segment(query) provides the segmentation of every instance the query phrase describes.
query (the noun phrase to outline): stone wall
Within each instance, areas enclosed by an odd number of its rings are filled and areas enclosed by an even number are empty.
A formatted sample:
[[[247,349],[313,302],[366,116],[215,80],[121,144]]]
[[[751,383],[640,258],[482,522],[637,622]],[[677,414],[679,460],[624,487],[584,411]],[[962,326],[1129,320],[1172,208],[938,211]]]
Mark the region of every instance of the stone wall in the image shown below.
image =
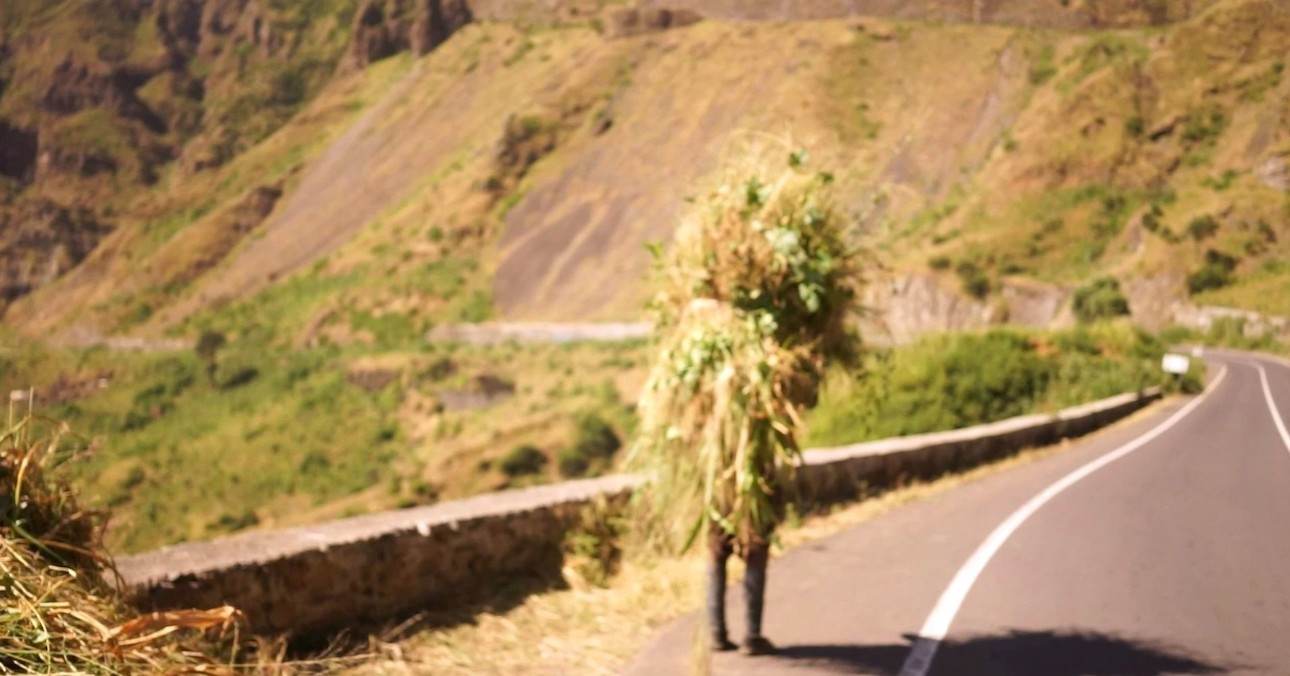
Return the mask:
[[[1245,337],[1249,338],[1272,337],[1285,341],[1290,340],[1290,318],[1225,307],[1211,306],[1197,306],[1184,302],[1175,302],[1172,306],[1172,318],[1174,323],[1200,332],[1208,332],[1216,323],[1224,321],[1238,322]]]
[[[519,578],[558,580],[563,535],[575,522],[582,507],[597,499],[623,498],[642,484],[637,476],[613,476],[476,496],[468,499],[290,529],[246,533],[213,541],[184,544],[117,560],[118,568],[132,596],[145,610],[232,605],[244,610],[255,632],[313,634],[388,620],[429,608],[450,608],[494,595],[499,585],[513,584]],[[1130,414],[1160,395],[1154,392],[1127,394],[1055,414],[1026,416],[967,429],[807,451],[801,478],[805,502],[817,506],[971,467],[1032,447],[1083,434]]]

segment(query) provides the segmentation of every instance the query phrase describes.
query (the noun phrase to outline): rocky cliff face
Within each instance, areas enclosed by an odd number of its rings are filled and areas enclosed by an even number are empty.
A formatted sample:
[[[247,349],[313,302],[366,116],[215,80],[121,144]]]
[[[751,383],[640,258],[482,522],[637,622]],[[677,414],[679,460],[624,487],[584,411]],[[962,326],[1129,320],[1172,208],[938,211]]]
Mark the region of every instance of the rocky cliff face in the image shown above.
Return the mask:
[[[13,125],[4,120],[0,120],[0,174],[20,184],[27,184],[34,178],[38,146],[38,134],[33,130]]]
[[[416,55],[423,55],[439,45],[457,30],[472,20],[472,13],[465,0],[365,0],[356,13],[346,65],[351,68],[361,68],[372,62],[409,49]]]
[[[93,249],[108,230],[89,210],[64,207],[52,202],[41,201],[28,203],[8,213],[0,213],[0,283],[0,304],[6,303],[31,291],[34,287],[49,283],[83,260]]]
[[[157,181],[165,168],[176,161],[181,172],[200,172],[219,166],[281,125],[330,76],[343,49],[354,0],[328,0],[296,4],[250,0],[60,0],[55,2],[6,4],[0,8],[0,219],[6,229],[0,235],[0,306],[53,279],[85,257],[117,220],[131,220],[131,198]],[[343,24],[328,20],[328,10],[344,17]]]
[[[1120,0],[643,0],[635,7],[579,0],[53,0],[43,3],[0,3],[0,218],[11,231],[0,239],[0,255],[19,262],[0,269],[0,307],[85,259],[103,233],[119,233],[58,287],[7,310],[15,326],[39,317],[85,317],[96,306],[122,309],[86,319],[108,331],[132,327],[121,316],[186,317],[219,303],[240,300],[347,247],[364,229],[401,228],[404,234],[366,233],[336,270],[381,258],[383,274],[405,274],[423,284],[396,300],[365,298],[374,309],[448,314],[452,298],[478,297],[471,313],[544,320],[625,319],[636,311],[647,263],[641,245],[668,237],[689,193],[714,166],[728,137],[748,130],[793,128],[838,157],[820,157],[846,184],[847,206],[868,231],[904,236],[896,279],[873,297],[893,335],[974,326],[1004,318],[1029,325],[1060,321],[1066,290],[1103,271],[1124,280],[1135,314],[1165,317],[1187,274],[1209,247],[1245,251],[1242,275],[1280,254],[1287,161],[1284,2],[1275,0]],[[980,267],[997,293],[982,303],[960,293],[955,279],[928,272],[932,260]],[[1211,214],[1224,223],[1221,235],[1194,247],[1182,239],[1190,221]],[[1080,28],[1155,25],[1199,17],[1160,31],[1029,31],[991,23]],[[922,24],[863,19],[812,23],[785,20],[864,16],[933,20]],[[415,65],[374,62],[402,51],[433,52]],[[1160,279],[1170,273],[1169,290],[1139,293],[1131,278]],[[484,267],[439,273],[441,255]],[[60,252],[36,261],[34,242]],[[295,116],[325,84],[329,95]],[[1012,284],[1025,276],[1051,285]]]

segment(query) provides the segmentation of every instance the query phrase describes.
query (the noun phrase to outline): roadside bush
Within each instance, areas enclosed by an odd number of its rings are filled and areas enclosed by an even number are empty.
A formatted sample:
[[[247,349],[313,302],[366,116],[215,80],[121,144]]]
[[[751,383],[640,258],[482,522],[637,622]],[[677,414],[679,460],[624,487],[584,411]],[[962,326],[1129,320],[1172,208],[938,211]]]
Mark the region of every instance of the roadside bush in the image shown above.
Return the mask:
[[[566,533],[562,546],[565,562],[562,572],[568,582],[576,588],[594,587],[604,587],[620,567],[622,556],[622,539],[628,523],[621,506],[599,497],[580,511],[578,524]]]
[[[1052,373],[1050,365],[1041,358],[1023,335],[1006,329],[982,333],[923,340],[913,349],[892,358],[892,371],[884,378],[886,385],[866,437],[877,438],[957,428],[1023,414],[1041,397]]]
[[[501,459],[500,468],[505,475],[512,478],[540,473],[548,461],[546,455],[539,449],[532,445],[526,444],[514,448]]]
[[[1123,294],[1118,280],[1112,277],[1102,277],[1076,290],[1073,299],[1073,311],[1079,321],[1085,323],[1112,317],[1129,315],[1130,311],[1127,300]]]
[[[964,427],[1013,416],[1052,410],[1165,383],[1159,364],[1166,347],[1163,341],[1122,322],[1101,322],[1063,331],[1029,332],[1012,329],[996,329],[986,333],[931,336],[909,345],[869,353],[861,372],[831,371],[818,407],[808,413],[811,445],[833,445]]]

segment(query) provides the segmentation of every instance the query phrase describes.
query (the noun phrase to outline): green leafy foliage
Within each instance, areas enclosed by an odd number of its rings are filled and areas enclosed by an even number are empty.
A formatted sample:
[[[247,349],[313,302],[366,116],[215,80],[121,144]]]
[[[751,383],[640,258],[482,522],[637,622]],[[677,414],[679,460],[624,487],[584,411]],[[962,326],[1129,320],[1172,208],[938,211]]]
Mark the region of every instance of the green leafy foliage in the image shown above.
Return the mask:
[[[71,468],[73,480],[89,499],[114,502],[117,516],[109,541],[117,551],[130,552],[181,540],[202,538],[240,528],[247,512],[256,513],[283,499],[297,499],[306,505],[337,499],[364,489],[385,472],[398,443],[395,400],[349,385],[343,368],[332,350],[287,351],[239,340],[224,348],[214,387],[199,387],[205,367],[194,351],[166,354],[124,354],[95,350],[61,354],[45,353],[32,348],[12,355],[14,362],[0,370],[0,386],[12,387],[21,382],[54,382],[61,373],[108,373],[107,386],[81,398],[49,401],[50,410],[90,438],[103,439],[97,452]]]
[[[1077,289],[1074,294],[1072,304],[1073,311],[1079,321],[1087,323],[1097,320],[1129,315],[1130,308],[1118,281],[1112,277],[1101,277]]]
[[[987,273],[975,262],[968,260],[961,260],[955,267],[955,272],[960,279],[963,291],[970,296],[978,299],[982,299],[989,295],[993,285]]]
[[[576,422],[576,435],[574,447],[580,454],[592,458],[609,459],[621,448],[622,442],[610,424],[593,411],[580,416]]]
[[[1048,82],[1057,72],[1057,66],[1055,62],[1055,47],[1051,44],[1045,44],[1030,65],[1028,76],[1030,83],[1037,86]]]
[[[1208,214],[1191,219],[1186,226],[1186,232],[1193,240],[1198,242],[1213,236],[1218,231],[1219,227],[1218,221],[1211,215]]]
[[[562,476],[569,477],[580,477],[597,470],[601,470],[609,466],[615,455],[622,445],[621,439],[610,424],[596,412],[585,412],[576,417],[574,428],[574,438],[570,447],[560,452],[557,457],[557,466]]]
[[[1211,105],[1195,110],[1187,117],[1182,134],[1184,140],[1194,143],[1205,143],[1215,140],[1225,130],[1227,123],[1227,117],[1221,108]]]
[[[1195,294],[1208,290],[1222,288],[1232,282],[1238,260],[1234,257],[1214,249],[1208,249],[1202,267],[1188,275],[1186,281],[1189,292]]]
[[[560,451],[557,457],[557,467],[560,474],[566,478],[577,478],[585,476],[589,471],[591,464],[591,459],[576,448],[568,448]]]
[[[1055,332],[1029,332],[1012,329],[996,329],[989,332],[930,336],[913,344],[870,353],[861,372],[837,369],[831,373],[818,406],[808,416],[811,444],[826,446],[964,427],[1024,414],[1053,410],[1149,386],[1166,384],[1158,365],[1165,346],[1159,339],[1120,322],[1092,324],[1075,329]]]
[[[500,468],[505,475],[513,478],[540,473],[547,463],[547,456],[537,447],[530,444],[526,444],[514,448],[501,459]]]

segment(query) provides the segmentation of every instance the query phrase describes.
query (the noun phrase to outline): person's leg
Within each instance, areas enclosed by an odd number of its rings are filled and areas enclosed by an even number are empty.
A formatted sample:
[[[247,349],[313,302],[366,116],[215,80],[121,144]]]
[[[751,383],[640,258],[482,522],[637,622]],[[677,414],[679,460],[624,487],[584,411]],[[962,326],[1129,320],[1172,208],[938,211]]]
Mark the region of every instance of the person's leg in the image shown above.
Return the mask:
[[[749,655],[763,655],[775,652],[775,648],[762,634],[762,622],[769,553],[769,544],[764,542],[750,544],[745,556],[747,567],[744,583],[746,606],[746,619],[747,633],[742,650]]]
[[[712,649],[719,651],[735,650],[736,645],[729,640],[726,622],[725,603],[725,595],[727,579],[727,562],[733,552],[731,538],[720,530],[713,530],[709,536],[710,557],[707,596],[707,606],[710,628],[712,632]]]

